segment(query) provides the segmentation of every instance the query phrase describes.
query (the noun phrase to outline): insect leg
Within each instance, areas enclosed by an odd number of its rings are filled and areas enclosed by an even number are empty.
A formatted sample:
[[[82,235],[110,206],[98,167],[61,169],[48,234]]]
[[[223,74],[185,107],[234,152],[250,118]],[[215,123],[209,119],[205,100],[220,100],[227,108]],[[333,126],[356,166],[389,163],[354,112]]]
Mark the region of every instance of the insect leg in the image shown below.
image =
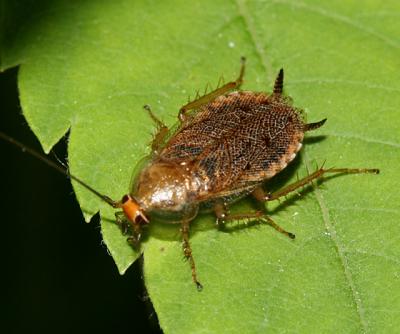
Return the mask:
[[[226,204],[218,203],[217,202],[214,206],[214,212],[217,218],[216,222],[218,226],[221,226],[221,224],[224,224],[230,221],[238,221],[243,220],[247,222],[249,220],[257,220],[255,219],[260,218],[265,214],[261,211],[257,211],[246,213],[232,214],[228,213]]]
[[[379,169],[352,168],[330,168],[328,169],[320,168],[308,176],[307,176],[275,192],[266,194],[262,197],[259,189],[257,189],[257,193],[253,193],[257,199],[265,201],[271,201],[275,200],[292,192],[302,187],[311,183],[315,180],[321,177],[326,173],[341,174],[355,174],[366,173],[379,174]]]
[[[188,220],[183,220],[181,230],[183,241],[182,246],[183,244],[183,249],[184,255],[189,262],[191,267],[192,275],[192,279],[194,283],[195,283],[198,290],[199,291],[201,291],[203,287],[199,281],[197,279],[196,268],[194,260],[192,253],[192,250],[189,241],[189,225],[190,221]]]
[[[115,212],[115,216],[116,222],[119,227],[121,230],[123,235],[125,235],[128,233],[129,229],[129,224],[126,219],[124,214],[123,211],[117,211],[119,212]]]
[[[277,231],[287,236],[292,239],[295,239],[295,234],[292,233],[285,230],[273,221],[272,218],[266,215],[262,218],[266,219],[264,220]]]
[[[154,153],[158,153],[161,148],[163,143],[164,143],[164,140],[168,134],[169,130],[167,126],[155,116],[151,109],[149,105],[144,105],[144,109],[148,111],[150,116],[152,119],[156,124],[157,128],[157,132],[154,137],[151,146],[152,150]]]
[[[220,228],[224,226],[225,220],[225,218],[229,215],[226,203],[222,202],[216,202],[213,207],[216,218],[217,217],[216,221],[216,225]]]
[[[220,210],[222,208],[220,204],[215,204],[214,211],[217,217],[217,224],[220,225],[221,223],[224,224],[230,221],[240,221],[240,220],[244,221],[247,226],[247,221],[254,221],[258,223],[264,222],[270,225],[276,230],[292,239],[296,238],[294,234],[285,230],[277,224],[267,215],[264,212],[260,211],[251,212],[238,214],[229,214],[225,211]]]
[[[140,224],[131,223],[126,219],[125,214],[121,211],[115,213],[116,222],[118,226],[119,226],[121,230],[123,235],[125,235],[129,234],[129,236],[126,240],[135,248],[139,248],[140,241],[141,237],[141,233],[142,229]]]
[[[128,242],[136,249],[138,249],[140,246],[141,232],[142,231],[141,226],[140,224],[131,224],[132,228],[132,235],[130,235],[127,239]]]
[[[218,97],[232,90],[239,88],[242,83],[245,70],[245,59],[243,56],[241,59],[241,68],[239,76],[236,80],[228,83],[220,87],[209,93],[204,95],[180,108],[179,112],[178,117],[182,124],[186,119],[186,112],[198,108],[203,105],[208,103]]]
[[[127,241],[135,248],[139,248],[141,236],[142,228],[140,224],[131,223],[126,219],[125,214],[121,211],[115,213],[116,222],[119,227],[121,230],[123,235],[125,235],[129,234]]]

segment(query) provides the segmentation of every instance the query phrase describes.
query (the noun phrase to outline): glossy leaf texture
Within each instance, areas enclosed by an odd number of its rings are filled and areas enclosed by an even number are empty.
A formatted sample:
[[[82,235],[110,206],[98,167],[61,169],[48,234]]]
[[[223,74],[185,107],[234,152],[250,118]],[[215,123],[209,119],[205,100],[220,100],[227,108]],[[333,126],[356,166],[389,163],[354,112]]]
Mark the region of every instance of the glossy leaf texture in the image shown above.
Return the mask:
[[[400,118],[398,112],[400,101],[400,4],[396,1],[330,1],[202,1],[60,1],[38,3],[27,1],[4,2],[2,21],[0,65],[2,69],[19,64],[19,90],[24,115],[47,152],[70,129],[69,160],[71,172],[102,192],[118,200],[127,191],[135,164],[148,153],[155,128],[142,106],[150,103],[156,115],[170,125],[175,124],[178,110],[198,89],[203,90],[208,82],[215,86],[222,74],[227,82],[238,74],[240,56],[245,55],[248,61],[243,90],[271,91],[273,80],[280,67],[285,69],[285,92],[293,98],[295,105],[305,110],[309,121],[328,120],[324,127],[308,135],[303,152],[287,170],[272,181],[269,190],[288,184],[324,162],[327,167],[358,167],[381,168],[381,175],[350,175],[328,178],[317,187],[269,207],[272,216],[277,223],[296,234],[296,241],[287,239],[268,226],[237,228],[222,232],[215,229],[213,215],[201,215],[192,224],[191,244],[204,290],[199,294],[191,281],[189,265],[183,260],[179,227],[154,225],[148,229],[144,243],[144,278],[162,328],[167,333],[343,332],[395,332],[400,326],[400,242],[399,206]],[[74,183],[76,194],[87,220],[100,209],[104,240],[122,274],[138,255],[128,244],[115,224],[113,211],[89,192]],[[250,202],[234,206],[233,211],[251,210]]]

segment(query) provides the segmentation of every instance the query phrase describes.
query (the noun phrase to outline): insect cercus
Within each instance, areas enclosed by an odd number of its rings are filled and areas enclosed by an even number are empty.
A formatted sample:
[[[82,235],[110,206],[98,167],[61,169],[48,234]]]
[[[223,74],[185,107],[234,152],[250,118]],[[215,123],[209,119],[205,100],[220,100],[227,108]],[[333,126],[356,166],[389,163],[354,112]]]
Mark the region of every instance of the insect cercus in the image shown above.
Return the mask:
[[[216,216],[217,224],[223,224],[229,221],[251,219],[268,224],[294,240],[294,234],[286,231],[274,222],[266,212],[260,211],[230,214],[227,209],[229,205],[243,197],[252,194],[257,201],[264,202],[276,200],[308,184],[327,173],[379,173],[379,169],[353,168],[320,168],[309,175],[272,193],[263,190],[264,183],[282,170],[294,159],[301,148],[305,132],[317,129],[325,123],[326,119],[313,123],[305,123],[302,111],[292,106],[290,100],[283,95],[284,69],[279,70],[272,93],[245,91],[239,90],[245,71],[245,58],[243,58],[238,78],[183,106],[179,112],[179,125],[173,133],[152,112],[149,106],[144,106],[158,128],[151,145],[151,153],[143,167],[138,172],[129,193],[123,196],[121,200],[114,200],[96,190],[63,168],[1,132],[0,137],[11,142],[67,175],[113,207],[120,210],[115,214],[117,223],[125,234],[129,234],[128,242],[138,248],[143,227],[155,221],[180,224],[183,241],[183,251],[191,266],[192,279],[200,291],[202,286],[197,277],[196,267],[189,240],[189,226],[200,210],[212,210]]]

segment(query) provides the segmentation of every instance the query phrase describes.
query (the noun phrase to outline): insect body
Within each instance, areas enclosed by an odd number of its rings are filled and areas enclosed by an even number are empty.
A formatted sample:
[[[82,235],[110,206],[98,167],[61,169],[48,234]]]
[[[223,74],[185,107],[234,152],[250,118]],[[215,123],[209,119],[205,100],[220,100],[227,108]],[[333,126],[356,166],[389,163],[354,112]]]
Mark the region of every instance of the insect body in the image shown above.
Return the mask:
[[[212,209],[215,213],[219,224],[230,220],[255,219],[267,222],[279,231],[294,239],[294,234],[285,231],[277,225],[262,211],[233,215],[229,215],[226,208],[232,202],[251,193],[260,201],[265,202],[277,199],[307,184],[326,173],[378,173],[377,169],[320,169],[307,177],[275,193],[264,193],[262,184],[286,167],[295,157],[301,147],[305,132],[316,129],[323,125],[327,119],[314,123],[306,123],[300,110],[293,107],[288,99],[282,95],[284,71],[280,69],[272,94],[237,91],[242,82],[245,68],[243,58],[239,78],[182,107],[179,114],[180,126],[171,136],[166,126],[153,115],[149,107],[145,107],[158,125],[158,130],[152,145],[153,152],[146,166],[141,169],[134,180],[130,194],[124,198],[121,204],[125,216],[131,224],[133,233],[131,239],[135,243],[139,242],[141,226],[155,219],[171,223],[180,223],[183,239],[183,250],[191,265],[193,280],[200,290],[201,286],[197,278],[196,270],[189,242],[189,225],[200,209]],[[119,222],[124,227],[121,215],[117,215]]]
[[[68,175],[112,206],[122,210],[116,213],[116,219],[123,232],[131,234],[128,240],[135,246],[139,244],[143,226],[155,221],[181,224],[184,254],[191,266],[193,280],[199,290],[203,287],[198,280],[194,261],[189,241],[189,226],[200,210],[211,210],[215,213],[218,225],[233,220],[252,219],[269,224],[282,233],[294,239],[293,234],[282,229],[263,210],[232,215],[227,210],[228,205],[244,196],[251,194],[260,202],[276,200],[310,183],[326,173],[379,173],[378,169],[321,168],[304,178],[273,193],[265,192],[262,187],[265,182],[283,169],[294,159],[301,148],[305,132],[319,128],[325,123],[326,119],[313,123],[306,123],[300,110],[292,106],[290,100],[282,95],[284,72],[280,70],[271,94],[238,90],[242,82],[245,68],[243,57],[240,74],[238,78],[182,107],[179,113],[179,127],[172,133],[161,121],[156,118],[149,107],[145,107],[156,124],[158,129],[153,141],[151,154],[135,176],[129,194],[123,196],[122,201],[115,201],[93,189],[76,177],[63,170]],[[52,166],[60,170],[59,166]]]

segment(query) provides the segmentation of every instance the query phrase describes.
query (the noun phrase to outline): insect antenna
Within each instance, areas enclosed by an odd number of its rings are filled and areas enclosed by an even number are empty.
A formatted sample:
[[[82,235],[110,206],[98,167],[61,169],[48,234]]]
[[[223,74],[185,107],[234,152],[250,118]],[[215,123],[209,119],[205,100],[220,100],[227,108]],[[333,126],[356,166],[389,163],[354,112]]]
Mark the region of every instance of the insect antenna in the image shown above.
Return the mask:
[[[54,169],[70,178],[78,183],[101,199],[112,207],[117,208],[121,206],[120,202],[112,200],[111,198],[107,196],[102,194],[93,188],[77,177],[70,173],[66,167],[62,164],[60,165],[54,162],[33,149],[21,143],[15,139],[0,131],[0,138],[14,145],[19,148],[25,153],[25,152],[36,158]]]
[[[304,125],[304,131],[309,131],[317,129],[323,125],[326,121],[327,120],[326,118],[322,120],[314,123],[309,123]]]
[[[67,170],[68,170],[68,166],[62,161],[61,160],[54,151],[51,151],[51,153],[55,160],[56,158],[57,162]]]

